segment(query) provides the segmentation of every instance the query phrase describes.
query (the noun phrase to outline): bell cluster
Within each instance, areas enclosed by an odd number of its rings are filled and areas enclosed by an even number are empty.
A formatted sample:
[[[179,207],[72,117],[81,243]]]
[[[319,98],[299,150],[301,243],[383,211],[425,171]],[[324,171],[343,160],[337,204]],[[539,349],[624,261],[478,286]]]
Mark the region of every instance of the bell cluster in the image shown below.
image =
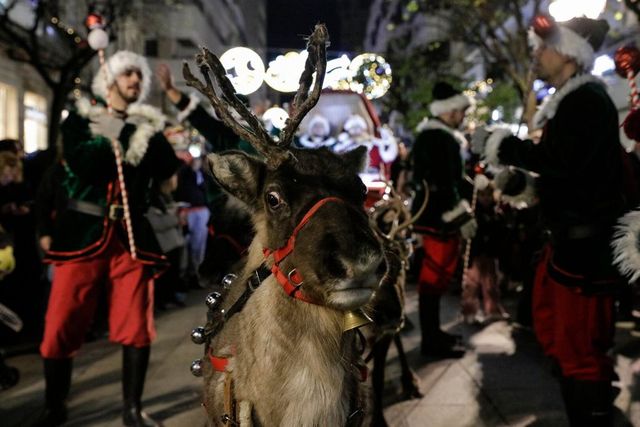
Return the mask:
[[[199,345],[205,344],[209,339],[213,330],[218,323],[224,321],[225,310],[221,308],[222,303],[224,299],[223,293],[217,291],[213,291],[206,296],[205,303],[208,309],[207,314],[207,326],[198,326],[192,330],[190,335],[193,343]],[[194,376],[199,377],[203,375],[203,359],[196,359],[191,363],[190,370]],[[230,289],[233,282],[237,279],[237,275],[233,274],[227,274],[222,278],[221,285],[225,293]]]

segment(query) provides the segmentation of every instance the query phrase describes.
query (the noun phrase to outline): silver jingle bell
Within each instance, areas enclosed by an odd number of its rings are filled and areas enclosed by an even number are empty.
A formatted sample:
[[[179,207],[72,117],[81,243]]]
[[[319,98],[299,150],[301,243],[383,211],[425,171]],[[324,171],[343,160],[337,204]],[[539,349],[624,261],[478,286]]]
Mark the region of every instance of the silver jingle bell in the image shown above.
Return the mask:
[[[221,282],[222,285],[225,290],[228,290],[236,279],[237,279],[237,275],[231,273],[224,276]]]
[[[206,300],[205,298],[205,303],[210,310],[214,310],[219,306],[222,301],[222,294],[219,292],[214,291],[207,295]]]
[[[190,370],[192,374],[196,377],[201,377],[203,374],[202,360],[200,359],[196,359],[191,363]]]
[[[199,345],[204,343],[206,339],[205,330],[205,328],[201,326],[197,326],[199,327],[194,328],[191,333],[191,339],[193,343]]]

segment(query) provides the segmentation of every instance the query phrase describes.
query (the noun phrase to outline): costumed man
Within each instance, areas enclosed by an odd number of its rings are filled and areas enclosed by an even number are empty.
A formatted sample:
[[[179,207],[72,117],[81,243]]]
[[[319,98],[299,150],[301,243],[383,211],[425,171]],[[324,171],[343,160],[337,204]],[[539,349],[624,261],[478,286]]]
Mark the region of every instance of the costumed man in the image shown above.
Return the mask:
[[[94,78],[92,85],[94,99],[80,99],[61,126],[63,159],[58,194],[51,218],[39,218],[40,223],[50,223],[50,235],[41,235],[40,244],[46,251],[45,260],[54,264],[54,277],[46,315],[44,336],[40,348],[44,363],[46,408],[36,425],[45,426],[61,425],[67,420],[66,399],[69,394],[73,359],[82,344],[96,308],[101,284],[107,282],[109,301],[109,340],[123,345],[122,386],[124,403],[123,420],[125,426],[154,426],[158,424],[141,410],[141,399],[150,353],[150,344],[156,335],[153,320],[153,276],[165,261],[152,229],[145,217],[152,183],[166,180],[176,172],[180,162],[162,132],[165,125],[165,118],[157,109],[142,103],[149,92],[151,75],[146,59],[132,52],[120,51],[110,57]],[[113,145],[114,140],[120,146],[122,177],[118,170]],[[110,111],[105,104],[105,99],[109,101]],[[123,198],[123,189],[129,197]]]
[[[211,151],[216,152],[233,149],[240,149],[254,154],[255,152],[251,145],[242,140],[228,127],[214,115],[209,114],[205,108],[200,104],[200,98],[194,93],[187,95],[179,90],[175,85],[174,79],[170,69],[166,64],[159,64],[156,69],[156,75],[161,87],[165,93],[170,102],[176,107],[179,112],[176,118],[180,122],[188,121],[212,146]]]
[[[380,139],[374,136],[369,134],[367,123],[363,117],[357,114],[352,114],[345,122],[343,126],[344,130],[338,137],[338,141],[333,147],[333,151],[337,153],[342,153],[353,150],[361,145],[367,147],[369,154],[369,165],[366,173],[373,173],[378,174],[383,167],[386,172],[387,178],[390,174],[390,169],[391,163],[395,160],[398,155],[398,144],[390,129],[384,127],[380,128]]]
[[[426,357],[447,358],[463,357],[465,351],[458,341],[460,337],[445,333],[440,326],[440,301],[453,278],[460,255],[460,238],[469,239],[473,237],[477,226],[468,202],[461,196],[464,179],[464,167],[460,149],[467,144],[464,136],[457,130],[463,122],[467,110],[473,103],[473,99],[457,91],[449,83],[437,82],[433,89],[433,101],[430,105],[430,112],[435,117],[424,121],[417,128],[418,133],[411,154],[413,181],[418,190],[413,205],[415,215],[425,196],[423,180],[428,184],[429,200],[425,210],[415,223],[415,231],[423,235],[424,256],[421,267],[418,284],[420,321],[422,337],[421,351]]]
[[[324,147],[331,149],[336,143],[336,139],[331,136],[330,122],[323,116],[316,113],[309,121],[307,128],[308,131],[295,140],[296,146],[302,148],[314,149]]]
[[[610,426],[612,422],[612,394],[613,362],[606,352],[613,346],[614,320],[614,293],[621,280],[614,270],[610,242],[615,222],[625,207],[622,173],[622,149],[619,138],[618,113],[602,82],[590,74],[594,60],[594,53],[602,45],[609,27],[606,21],[578,17],[556,25],[548,16],[534,18],[530,39],[534,49],[534,71],[536,75],[556,88],[556,92],[548,98],[534,116],[533,129],[543,128],[539,143],[514,137],[508,130],[495,130],[487,140],[480,132],[473,140],[474,152],[484,147],[485,159],[492,165],[514,165],[539,174],[537,187],[543,224],[550,232],[550,243],[546,246],[537,269],[533,293],[533,316],[535,333],[544,351],[559,367],[562,396],[571,426]]]

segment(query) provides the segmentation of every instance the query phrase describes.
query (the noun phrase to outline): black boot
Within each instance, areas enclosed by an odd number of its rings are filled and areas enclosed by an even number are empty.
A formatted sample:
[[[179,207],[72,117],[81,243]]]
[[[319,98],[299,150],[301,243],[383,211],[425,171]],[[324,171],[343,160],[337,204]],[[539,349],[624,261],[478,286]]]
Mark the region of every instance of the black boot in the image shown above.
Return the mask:
[[[147,414],[141,410],[141,401],[150,352],[150,347],[135,348],[137,347],[123,345],[123,355],[122,378],[124,409],[123,407],[123,422],[125,426],[140,427],[149,427],[162,425],[154,420]]]
[[[45,408],[32,427],[52,427],[62,425],[67,419],[67,413],[66,400],[69,394],[71,380],[72,364],[72,359],[50,359],[44,358],[43,362],[46,387],[45,392]]]
[[[581,427],[585,426],[594,427],[611,427],[613,424],[613,390],[610,381],[586,381],[566,378],[562,378],[561,383],[564,383],[563,390],[563,396],[569,421],[571,427]]]
[[[459,345],[459,337],[454,335],[447,334],[440,329],[440,295],[419,294],[419,311],[422,337],[421,352],[424,356],[439,358],[459,358],[464,356],[465,352],[463,347]]]

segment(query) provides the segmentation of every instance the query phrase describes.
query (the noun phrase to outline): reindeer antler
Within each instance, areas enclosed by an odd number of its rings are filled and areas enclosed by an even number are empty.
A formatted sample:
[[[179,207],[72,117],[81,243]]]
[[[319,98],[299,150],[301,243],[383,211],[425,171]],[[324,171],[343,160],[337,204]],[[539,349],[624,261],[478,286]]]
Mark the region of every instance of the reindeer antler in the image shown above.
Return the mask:
[[[326,46],[328,38],[328,32],[324,24],[318,24],[309,38],[307,49],[309,54],[300,81],[300,86],[294,98],[292,106],[292,113],[282,133],[279,141],[275,141],[266,130],[261,121],[237,98],[232,84],[226,76],[226,72],[218,57],[205,48],[195,58],[205,82],[194,77],[186,61],[183,66],[183,75],[188,86],[193,87],[208,98],[217,114],[236,134],[250,143],[259,152],[265,157],[269,167],[274,168],[292,156],[288,148],[300,123],[309,110],[315,106],[320,95],[326,67]],[[313,91],[309,94],[314,69],[316,73],[316,79]],[[234,117],[233,110],[239,115],[241,120]],[[213,74],[215,86],[209,72]]]
[[[290,156],[288,152],[276,146],[261,122],[238,98],[231,83],[227,77],[224,67],[216,56],[207,49],[203,47],[201,52],[195,58],[204,79],[204,83],[193,75],[187,63],[183,63],[183,75],[188,85],[194,88],[207,97],[220,119],[238,135],[255,147],[257,151],[264,155],[269,166],[275,167]],[[209,73],[211,71],[222,95],[219,95]],[[241,117],[242,121],[233,116],[233,110]]]
[[[299,80],[299,87],[294,98],[290,111],[290,115],[282,132],[281,145],[288,146],[292,141],[294,135],[299,125],[304,117],[316,104],[319,98],[322,88],[326,70],[326,48],[329,43],[329,35],[325,24],[317,24],[307,43],[307,48],[308,56],[305,63],[305,68]],[[313,74],[315,70],[316,77],[313,89],[309,95],[309,90],[313,81]]]
[[[392,241],[398,233],[413,224],[423,213],[427,205],[429,197],[428,185],[423,179],[423,185],[425,189],[425,196],[422,204],[414,216],[406,215],[407,219],[400,224],[398,220],[403,210],[408,211],[401,196],[394,190],[390,183],[387,183],[390,197],[388,199],[377,202],[371,209],[371,225],[375,232],[385,241]],[[383,233],[377,223],[378,216],[386,212],[384,208],[386,205],[397,214],[393,220],[391,228],[387,234]]]

